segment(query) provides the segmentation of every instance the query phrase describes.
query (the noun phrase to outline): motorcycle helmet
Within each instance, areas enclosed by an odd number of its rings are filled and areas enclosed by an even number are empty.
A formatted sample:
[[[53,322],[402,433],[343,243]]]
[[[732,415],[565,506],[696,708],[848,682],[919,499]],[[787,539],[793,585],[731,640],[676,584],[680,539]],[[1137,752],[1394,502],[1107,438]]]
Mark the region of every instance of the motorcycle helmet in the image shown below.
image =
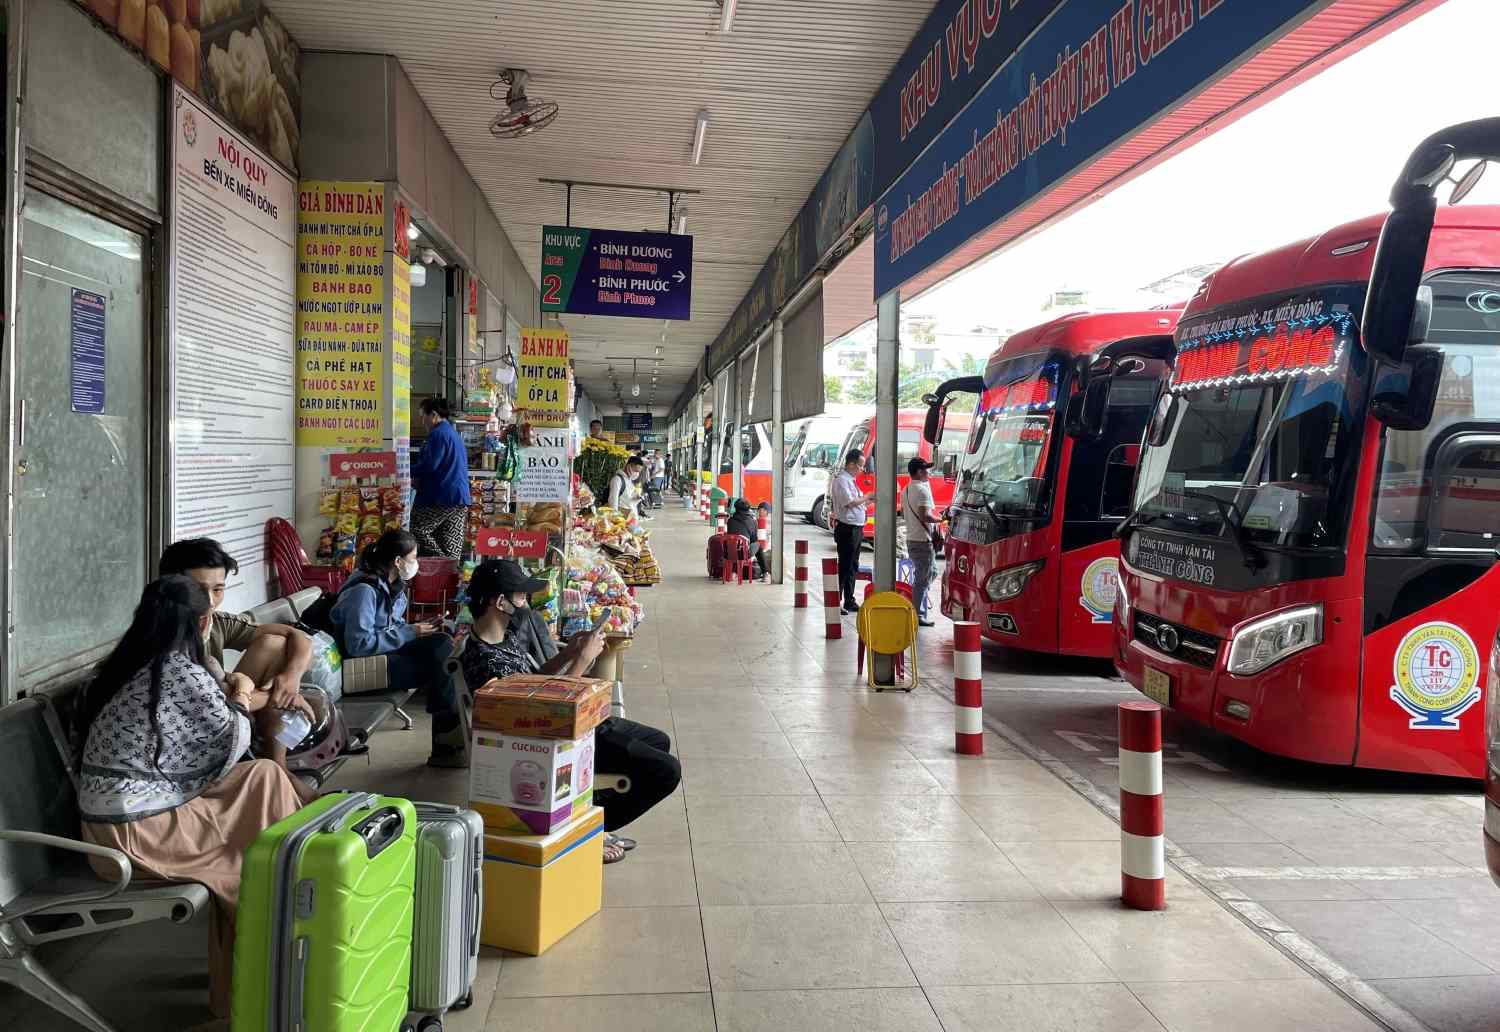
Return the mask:
[[[313,711],[314,717],[310,730],[294,748],[288,750],[287,766],[290,771],[315,771],[329,764],[343,752],[348,742],[348,731],[339,708],[322,689],[305,684],[301,689],[302,695]]]

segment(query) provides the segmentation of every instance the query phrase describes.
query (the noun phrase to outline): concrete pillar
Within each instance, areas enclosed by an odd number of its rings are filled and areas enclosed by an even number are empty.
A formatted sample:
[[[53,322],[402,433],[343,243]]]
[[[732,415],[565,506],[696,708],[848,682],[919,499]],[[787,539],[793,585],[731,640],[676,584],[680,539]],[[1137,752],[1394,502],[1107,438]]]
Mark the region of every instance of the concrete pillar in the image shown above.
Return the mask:
[[[728,389],[729,403],[726,410],[730,420],[726,425],[730,432],[732,456],[732,474],[731,493],[735,498],[745,497],[743,459],[743,449],[739,446],[740,430],[744,420],[741,403],[741,386],[739,382],[739,363],[737,359],[731,363],[728,372]]]
[[[897,400],[899,392],[900,345],[899,338],[900,294],[893,290],[877,301],[876,400],[876,525],[874,571],[874,584],[877,591],[893,590],[896,577],[896,560],[897,476],[901,471],[896,468],[897,434]]]
[[[784,489],[785,423],[783,417],[783,357],[784,349],[783,320],[778,317],[773,326],[771,359],[772,411],[771,450],[772,476],[771,501],[773,514],[770,528],[773,584],[780,585],[784,583],[784,538],[785,528]]]

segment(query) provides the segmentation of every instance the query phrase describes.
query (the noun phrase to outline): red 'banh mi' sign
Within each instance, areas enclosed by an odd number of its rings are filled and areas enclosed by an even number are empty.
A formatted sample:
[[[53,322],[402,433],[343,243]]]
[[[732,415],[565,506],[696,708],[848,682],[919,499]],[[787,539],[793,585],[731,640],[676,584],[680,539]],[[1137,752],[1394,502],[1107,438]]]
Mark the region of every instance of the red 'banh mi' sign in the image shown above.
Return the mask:
[[[475,548],[476,553],[483,556],[501,558],[541,558],[545,556],[548,542],[547,532],[504,528],[488,528],[479,530],[476,535]]]
[[[329,458],[330,475],[335,478],[350,478],[393,477],[396,472],[396,456],[394,452],[364,452],[358,453],[331,454]]]

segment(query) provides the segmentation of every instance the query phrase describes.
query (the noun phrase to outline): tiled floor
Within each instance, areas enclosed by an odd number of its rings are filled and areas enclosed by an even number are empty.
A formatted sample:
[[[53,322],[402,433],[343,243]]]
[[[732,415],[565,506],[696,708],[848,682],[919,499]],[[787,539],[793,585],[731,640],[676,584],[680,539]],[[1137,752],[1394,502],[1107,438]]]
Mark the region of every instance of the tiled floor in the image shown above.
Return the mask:
[[[1118,827],[1046,770],[987,733],[983,758],[952,754],[952,707],[932,692],[873,695],[855,678],[852,625],[841,642],[825,642],[821,608],[793,609],[790,588],[711,584],[702,573],[704,529],[676,508],[655,520],[655,544],[667,580],[642,596],[649,616],[627,657],[626,698],[629,715],[671,732],[685,771],[680,791],[629,829],[641,845],[625,862],[605,868],[605,909],[538,959],[485,951],[472,1009],[448,1017],[449,1032],[603,1029],[649,1032],[924,1032],[928,1030],[1098,1032],[1373,1029],[1379,1027],[1175,872],[1169,877],[1170,910],[1153,915],[1125,911],[1118,905]],[[346,766],[339,783],[436,800],[463,800],[465,775],[424,769],[425,735],[419,730],[377,734],[369,761]],[[1430,959],[1430,978],[1406,978],[1389,988],[1394,996],[1458,992],[1477,1013],[1500,995],[1491,970],[1435,940],[1407,944]],[[1312,806],[1281,819],[1304,822],[1311,840],[1321,819],[1338,816],[1341,835],[1321,837],[1328,845],[1374,833],[1356,812],[1334,815]],[[162,1029],[162,1013],[112,1000],[103,1008],[126,1029]],[[1238,843],[1239,821],[1206,805],[1193,815],[1207,837]],[[942,672],[950,661],[941,630],[925,632],[924,670]],[[130,984],[83,956],[64,975],[106,980],[118,994]],[[1331,901],[1314,918],[1331,926],[1364,918]],[[12,1028],[56,1028],[59,1024],[29,1009]],[[174,1003],[184,1015],[199,984],[189,977]],[[1374,955],[1366,978],[1383,978],[1393,970]],[[832,542],[808,528],[816,553]],[[1400,901],[1379,905],[1398,919]]]
[[[988,734],[983,759],[952,754],[952,707],[930,691],[877,696],[855,678],[852,626],[842,642],[825,643],[821,609],[793,610],[790,588],[719,586],[702,576],[702,526],[669,509],[653,525],[666,582],[643,595],[649,617],[629,655],[626,691],[629,715],[667,728],[684,765],[680,792],[630,830],[642,845],[628,860],[605,869],[605,912],[540,958],[487,957],[477,1007],[448,1021],[449,1029],[519,1032],[600,1027],[733,1032],[997,1030],[1092,1032],[1327,1029],[1336,1032],[1379,1027],[1175,873],[1167,913],[1138,915],[1118,906],[1118,826],[1042,768]],[[932,633],[931,670],[949,663],[938,632]],[[1476,983],[1464,987],[1479,1002],[1495,987]],[[829,542],[813,532],[815,552]]]

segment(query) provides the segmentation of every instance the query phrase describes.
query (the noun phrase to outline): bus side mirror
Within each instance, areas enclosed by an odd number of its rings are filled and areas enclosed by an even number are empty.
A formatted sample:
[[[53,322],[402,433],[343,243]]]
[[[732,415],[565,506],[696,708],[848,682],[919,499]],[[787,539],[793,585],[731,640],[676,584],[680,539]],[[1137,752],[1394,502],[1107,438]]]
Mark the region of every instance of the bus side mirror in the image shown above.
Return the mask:
[[[1070,401],[1066,430],[1069,436],[1080,439],[1093,439],[1102,435],[1112,381],[1112,377],[1105,375],[1096,375],[1088,383],[1081,397]]]
[[[1405,362],[1396,369],[1387,371],[1382,377],[1371,402],[1371,413],[1382,424],[1395,430],[1416,431],[1427,428],[1433,414],[1444,364],[1444,356],[1440,349],[1429,345],[1415,345],[1407,349]]]
[[[923,436],[928,443],[936,446],[941,439],[945,423],[946,407],[942,400],[934,398],[929,403],[924,428]]]
[[[1172,425],[1177,403],[1176,396],[1164,390],[1158,399],[1151,421],[1147,427],[1146,444],[1152,447],[1160,447],[1165,443],[1169,429]]]

